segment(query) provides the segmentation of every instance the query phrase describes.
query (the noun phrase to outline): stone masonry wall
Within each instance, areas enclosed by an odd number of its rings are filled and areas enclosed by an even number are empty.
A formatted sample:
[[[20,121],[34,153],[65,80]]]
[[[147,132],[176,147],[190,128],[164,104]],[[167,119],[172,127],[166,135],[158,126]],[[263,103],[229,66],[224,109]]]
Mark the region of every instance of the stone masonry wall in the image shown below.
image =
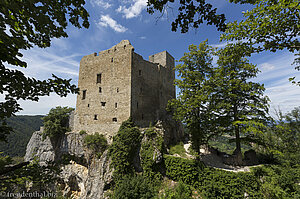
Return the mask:
[[[149,126],[149,123],[152,122],[153,123],[158,117],[159,101],[158,93],[159,89],[159,76],[158,65],[145,60],[138,54],[134,53],[132,60],[133,60],[132,65],[132,94],[131,92],[132,99],[131,104],[131,109],[132,117],[136,124],[143,127]]]
[[[130,117],[131,83],[131,55],[133,48],[127,39],[107,50],[101,52],[97,55],[96,53],[89,55],[83,57],[80,63],[80,68],[78,84],[80,91],[80,93],[77,97],[75,120],[75,131],[85,130],[89,133],[98,132],[104,134],[111,134],[117,131],[122,122]]]
[[[80,93],[77,97],[76,110],[74,117],[74,131],[84,130],[90,133],[98,132],[109,137],[113,136],[117,131],[122,122],[130,117],[141,127],[149,126],[149,122],[153,122],[163,119],[166,115],[166,107],[168,100],[175,98],[175,86],[172,84],[175,78],[174,67],[174,58],[166,51],[150,56],[148,61],[144,60],[142,56],[134,52],[134,49],[128,40],[123,40],[118,44],[107,50],[97,53],[85,56],[81,59],[78,85],[80,89]]]

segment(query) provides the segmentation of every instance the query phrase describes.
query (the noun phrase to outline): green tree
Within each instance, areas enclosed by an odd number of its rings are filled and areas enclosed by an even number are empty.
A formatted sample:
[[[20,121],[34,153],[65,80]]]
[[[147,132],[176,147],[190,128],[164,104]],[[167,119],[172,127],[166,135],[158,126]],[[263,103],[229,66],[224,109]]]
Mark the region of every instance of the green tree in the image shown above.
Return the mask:
[[[300,164],[300,107],[295,107],[293,110],[286,114],[284,114],[279,110],[277,115],[278,117],[277,121],[272,124],[267,135],[263,137],[264,143],[264,147],[265,151],[261,151],[265,154],[276,160],[276,162],[287,165],[292,165]]]
[[[62,135],[66,132],[70,130],[69,127],[69,119],[70,113],[75,109],[73,108],[63,107],[57,106],[59,107],[53,108],[49,111],[48,115],[42,118],[44,122],[43,121],[44,125],[43,137],[45,138],[47,136],[51,138],[53,138]]]
[[[51,1],[35,0],[31,1],[23,0],[2,0],[0,3],[0,94],[5,94],[5,101],[0,103],[0,140],[5,140],[7,134],[13,130],[7,126],[5,120],[13,115],[22,109],[17,101],[18,99],[38,101],[39,97],[47,95],[51,92],[55,92],[60,96],[65,96],[69,93],[77,92],[76,86],[71,84],[69,80],[59,78],[54,75],[52,79],[44,80],[37,80],[34,78],[27,77],[20,71],[7,68],[7,64],[18,66],[23,68],[27,66],[26,62],[21,60],[22,55],[21,50],[26,50],[31,48],[35,45],[41,48],[50,47],[52,38],[59,38],[68,36],[65,30],[69,22],[77,28],[85,27],[89,27],[88,19],[89,15],[83,6],[86,2],[83,0],[55,0]]]
[[[51,163],[45,166],[41,166],[37,160],[30,162],[25,162],[12,166],[8,166],[4,167],[4,166],[12,163],[9,157],[4,157],[0,155],[0,190],[3,194],[8,193],[6,194],[13,193],[21,193],[24,191],[28,190],[28,183],[30,183],[31,190],[37,190],[42,193],[44,191],[50,191],[49,184],[54,185],[58,179],[58,175],[60,171],[59,167]],[[4,198],[8,198],[13,196],[5,195],[0,195]]]
[[[95,134],[91,135],[86,135],[84,138],[84,145],[88,148],[92,150],[99,159],[103,153],[106,149],[108,145],[106,138],[105,139],[104,135],[100,134],[97,132]]]
[[[242,159],[241,148],[241,141],[250,142],[255,142],[258,138],[257,134],[261,133],[268,119],[268,97],[264,96],[264,92],[265,88],[262,84],[250,81],[250,79],[256,77],[257,73],[259,72],[255,65],[251,64],[245,57],[248,53],[248,49],[244,46],[239,44],[229,44],[223,49],[219,50],[217,54],[218,56],[217,66],[214,75],[210,80],[214,83],[214,89],[211,101],[212,103],[216,104],[216,111],[222,119],[220,125],[226,130],[224,131],[234,135],[235,139],[236,147],[235,153],[237,157],[237,164],[241,164]]]
[[[215,135],[216,133],[213,120],[214,116],[213,107],[210,101],[212,86],[210,81],[207,81],[212,77],[213,68],[212,64],[214,49],[207,45],[207,41],[203,41],[199,46],[193,45],[189,45],[189,52],[184,54],[184,56],[179,61],[183,63],[178,65],[174,68],[178,73],[180,79],[175,80],[175,84],[180,90],[177,98],[170,101],[168,105],[168,109],[173,111],[174,118],[185,123],[191,138],[194,149],[199,153],[200,145],[206,143],[210,136]]]
[[[254,141],[259,138],[254,135],[261,133],[265,123],[268,119],[267,115],[268,111],[268,98],[263,95],[264,90],[264,86],[258,83],[251,82],[250,79],[256,77],[258,70],[255,65],[249,63],[245,56],[249,55],[249,47],[238,44],[230,44],[227,47],[216,52],[212,47],[208,46],[206,41],[197,46],[192,45],[188,48],[190,52],[185,54],[179,61],[184,62],[176,66],[180,79],[174,82],[180,90],[178,98],[170,101],[168,108],[173,111],[174,118],[181,121],[186,124],[195,150],[199,152],[200,145],[206,143],[212,136],[216,136],[222,133],[234,133],[236,146],[237,163],[241,164],[242,157],[241,152],[241,141]],[[217,67],[212,65],[212,55],[218,55]]]
[[[195,0],[197,1],[189,0],[180,0],[180,4],[178,8],[179,13],[176,19],[172,23],[172,31],[177,31],[180,26],[182,34],[188,32],[191,23],[193,28],[198,28],[206,20],[208,25],[215,25],[219,31],[223,31],[226,29],[225,18],[225,14],[217,14],[217,9],[213,7],[210,3],[208,3],[204,0]],[[156,10],[163,13],[169,8],[168,3],[174,3],[174,0],[148,0],[148,7],[147,9],[148,13],[153,14]]]
[[[115,187],[114,192],[111,198],[114,199],[149,199],[154,198],[155,194],[155,189],[153,184],[152,184],[145,178],[141,175],[125,175],[120,183]]]
[[[255,44],[261,44],[254,47],[254,49],[259,52],[265,50],[269,50],[273,52],[279,50],[286,49],[292,52],[299,51],[300,47],[299,37],[300,31],[300,4],[298,0],[258,0],[254,2],[255,8],[249,11],[243,13],[245,19],[239,22],[235,21],[228,24],[225,33],[221,36],[221,40],[232,40],[245,41],[245,43],[252,46]]]
[[[300,15],[300,5],[299,0],[229,0],[229,2],[236,4],[250,4],[255,5],[253,9],[244,13],[245,20],[231,22],[226,24],[226,19],[224,14],[216,14],[216,9],[211,4],[204,0],[179,0],[178,14],[174,22],[172,22],[172,31],[176,31],[180,26],[182,34],[188,32],[190,26],[196,28],[206,20],[208,25],[214,24],[218,29],[220,31],[226,31],[221,37],[221,40],[234,41],[243,41],[245,45],[252,46],[251,53],[265,51],[269,51],[273,52],[285,49],[295,54],[296,58],[294,64],[296,64],[296,69],[300,71],[300,44],[299,40],[300,30]],[[151,14],[157,11],[164,13],[166,9],[170,8],[169,4],[175,2],[175,0],[148,0],[148,12]],[[289,79],[294,83],[300,85],[300,81],[296,83],[295,77]]]
[[[235,21],[228,24],[225,33],[221,36],[221,40],[234,41],[243,41],[244,45],[252,46],[252,52],[270,51],[274,52],[285,49],[295,54],[295,60],[294,64],[296,65],[295,69],[300,70],[300,43],[299,39],[300,31],[300,5],[299,0],[258,0],[254,2],[255,7],[253,9],[244,13],[245,20],[239,21],[241,22]],[[293,76],[290,80],[291,82],[300,86],[300,81],[296,82]]]
[[[174,10],[172,6],[177,7],[178,11],[178,14],[176,18],[172,23],[172,31],[177,31],[180,26],[182,34],[188,32],[189,27],[197,28],[206,21],[208,25],[215,25],[218,31],[225,31],[227,26],[226,23],[226,18],[224,14],[217,14],[217,8],[214,8],[213,5],[205,0],[182,0],[178,1],[172,0],[148,0],[148,6],[147,10],[150,15],[157,11],[163,13],[167,11],[165,10],[171,9],[173,13]],[[260,0],[230,0],[228,1],[236,4],[238,3],[245,4],[253,4]],[[175,3],[178,2],[178,5]]]

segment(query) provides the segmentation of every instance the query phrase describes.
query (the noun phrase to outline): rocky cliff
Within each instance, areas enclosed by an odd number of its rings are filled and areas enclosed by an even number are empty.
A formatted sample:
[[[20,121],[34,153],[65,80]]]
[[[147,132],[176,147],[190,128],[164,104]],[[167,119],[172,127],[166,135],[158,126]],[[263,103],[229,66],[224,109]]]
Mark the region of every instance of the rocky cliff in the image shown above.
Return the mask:
[[[112,185],[113,181],[112,175],[114,170],[111,165],[111,160],[106,149],[100,158],[93,155],[91,151],[85,147],[83,142],[85,134],[82,135],[77,132],[69,132],[57,138],[53,139],[48,138],[44,139],[42,137],[43,128],[33,134],[27,146],[25,161],[30,161],[37,157],[41,164],[47,164],[47,162],[55,162],[60,166],[61,170],[59,178],[60,179],[57,185],[64,196],[78,198],[106,198],[106,193]],[[168,121],[159,121],[155,126],[155,131],[159,132],[166,145],[182,138],[183,134],[182,128],[178,128],[180,125],[175,122]],[[142,171],[141,160],[141,154],[137,153],[135,159],[135,167],[138,172]],[[156,151],[154,151],[153,157],[157,162],[163,157]],[[149,137],[148,139],[145,134],[140,146],[144,146],[143,142],[149,142]],[[142,135],[145,129],[141,129]]]
[[[47,164],[47,162],[55,161],[59,164],[61,169],[60,178],[61,180],[57,183],[64,196],[70,197],[71,196],[77,198],[104,198],[104,193],[109,187],[112,180],[112,176],[113,168],[110,168],[110,161],[106,150],[103,154],[100,159],[92,157],[91,152],[83,146],[83,140],[84,136],[74,132],[66,134],[55,140],[51,140],[47,138],[43,140],[42,135],[42,129],[33,134],[27,146],[25,161],[30,161],[37,157],[41,164]]]

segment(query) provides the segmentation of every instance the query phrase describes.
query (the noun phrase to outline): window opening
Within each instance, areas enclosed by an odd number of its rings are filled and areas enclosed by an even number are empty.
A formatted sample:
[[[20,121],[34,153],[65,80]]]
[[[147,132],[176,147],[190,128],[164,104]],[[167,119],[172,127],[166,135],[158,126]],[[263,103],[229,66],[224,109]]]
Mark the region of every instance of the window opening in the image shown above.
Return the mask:
[[[141,76],[142,75],[142,71],[140,69],[139,71],[139,76]]]
[[[119,88],[117,88],[117,94],[119,92]]]
[[[96,113],[94,116],[94,120],[98,120]]]
[[[82,99],[83,101],[86,97],[86,90],[83,90],[83,94],[82,92],[83,96],[82,94]]]
[[[113,62],[113,58],[111,58],[111,62]]]
[[[116,109],[118,105],[116,104],[118,103],[115,103],[115,107]]]
[[[90,104],[88,104],[88,107],[90,107]]]
[[[101,83],[101,79],[102,75],[100,72],[98,75],[97,73],[97,83]]]
[[[142,113],[141,119],[143,120],[144,119],[144,115]]]
[[[117,122],[117,118],[112,118],[113,123],[114,122]]]
[[[99,93],[102,93],[102,89],[103,88],[99,87]]]
[[[104,106],[105,106],[106,102],[101,102],[101,105]]]

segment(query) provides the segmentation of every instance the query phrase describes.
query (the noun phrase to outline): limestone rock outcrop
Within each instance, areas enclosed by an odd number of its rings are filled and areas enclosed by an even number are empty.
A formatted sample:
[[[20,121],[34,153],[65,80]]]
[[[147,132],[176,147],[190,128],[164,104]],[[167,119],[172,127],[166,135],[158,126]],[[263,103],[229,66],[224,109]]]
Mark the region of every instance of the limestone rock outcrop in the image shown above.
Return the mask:
[[[82,134],[73,131],[59,137],[49,139],[48,137],[43,140],[43,127],[38,131],[34,132],[27,146],[25,158],[25,161],[31,161],[36,158],[39,160],[41,165],[45,165],[49,162],[56,162],[60,167],[61,171],[59,176],[60,180],[57,184],[63,196],[77,198],[106,198],[106,191],[109,190],[113,182],[113,169],[111,165],[111,160],[108,154],[108,150],[104,151],[100,158],[96,157],[89,149],[84,146],[84,138],[87,134]],[[164,144],[168,145],[178,141],[183,138],[183,131],[180,124],[170,119],[171,120],[158,121],[153,128],[158,134]],[[155,164],[160,164],[163,158],[162,153],[154,138],[147,137],[145,133],[146,128],[141,129],[144,136],[134,158],[134,167],[138,173],[143,171],[141,163],[141,146],[150,141],[154,147],[151,157]],[[108,143],[112,142],[108,136]]]
[[[105,191],[109,189],[112,178],[113,168],[110,168],[110,160],[106,150],[102,155],[100,159],[92,157],[90,151],[84,147],[83,142],[84,136],[74,132],[66,134],[55,140],[50,140],[49,138],[43,139],[42,136],[42,128],[40,131],[34,132],[27,146],[25,161],[30,161],[37,157],[41,164],[44,165],[52,161],[59,163],[61,171],[59,178],[58,186],[63,195],[67,197],[80,198],[105,198]],[[63,161],[67,158],[67,162]]]

